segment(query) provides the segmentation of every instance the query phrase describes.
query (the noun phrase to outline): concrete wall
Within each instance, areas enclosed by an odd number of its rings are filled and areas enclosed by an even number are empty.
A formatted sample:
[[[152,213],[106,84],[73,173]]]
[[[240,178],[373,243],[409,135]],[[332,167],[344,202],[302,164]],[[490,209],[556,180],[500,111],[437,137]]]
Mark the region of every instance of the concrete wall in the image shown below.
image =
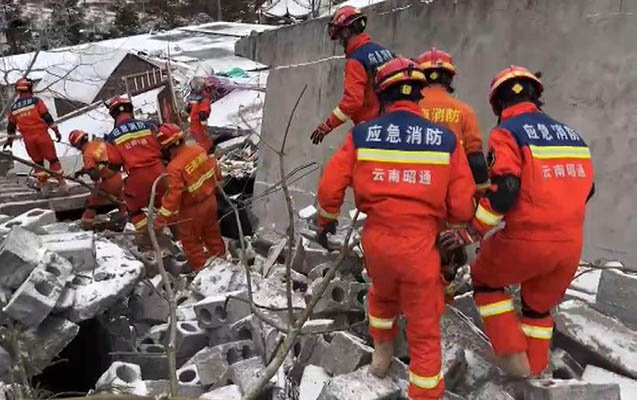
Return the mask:
[[[395,0],[373,7],[369,12],[369,29],[375,39],[401,54],[415,56],[433,45],[452,52],[459,68],[456,84],[458,96],[475,107],[485,136],[496,121],[487,102],[488,87],[492,76],[506,65],[519,64],[544,72],[546,112],[578,129],[591,146],[596,169],[597,193],[589,207],[585,256],[590,259],[612,257],[637,264],[637,214],[635,210],[637,198],[637,115],[634,110],[637,99],[637,50],[634,44],[637,32],[637,0],[444,0],[427,3]],[[334,55],[332,46],[324,35],[325,20],[316,20],[250,37],[239,45],[238,51],[247,51],[258,59],[278,65],[303,64],[298,66],[273,68],[269,78],[262,133],[264,141],[276,144],[282,137],[290,110],[303,86],[309,84],[293,122],[287,148],[288,170],[311,159],[322,162],[328,158],[342,139],[344,130],[334,132],[328,141],[318,148],[308,141],[309,134],[318,123],[325,119],[340,97],[343,59],[317,60]],[[278,179],[278,165],[273,152],[262,146],[261,165],[257,178],[257,192]],[[256,202],[255,210],[265,224],[284,221],[281,198],[273,196],[266,202]],[[295,183],[295,199],[297,207],[311,203],[318,175],[311,175]]]

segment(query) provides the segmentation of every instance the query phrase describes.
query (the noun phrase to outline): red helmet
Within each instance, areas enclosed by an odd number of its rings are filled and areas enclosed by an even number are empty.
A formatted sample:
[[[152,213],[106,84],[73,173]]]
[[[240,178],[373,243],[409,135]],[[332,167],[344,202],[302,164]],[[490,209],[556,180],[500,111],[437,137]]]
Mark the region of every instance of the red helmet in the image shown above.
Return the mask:
[[[71,131],[69,135],[69,140],[70,144],[78,149],[82,147],[82,145],[88,141],[88,134],[81,130],[77,129],[72,131]]]
[[[493,79],[490,86],[489,101],[495,114],[496,113],[497,115],[495,102],[497,93],[504,83],[514,79],[518,79],[527,80],[535,86],[538,97],[543,93],[543,85],[537,75],[531,72],[526,68],[519,66],[512,65],[497,73]],[[522,86],[518,89],[514,85],[513,90],[522,90]]]
[[[133,107],[131,100],[127,97],[123,96],[117,96],[108,103],[109,114],[114,118],[122,112],[127,112],[132,113]]]
[[[157,139],[163,150],[175,144],[178,140],[183,139],[184,135],[180,127],[175,124],[170,123],[160,124],[157,135]]]
[[[328,32],[331,40],[335,40],[338,34],[342,29],[355,26],[353,25],[358,22],[360,25],[360,33],[364,30],[367,18],[358,8],[351,6],[343,6],[335,11],[328,25]]]
[[[15,83],[15,90],[18,92],[31,92],[33,88],[33,83],[30,79],[26,78],[19,78]]]
[[[427,82],[424,73],[415,62],[405,57],[400,56],[389,61],[377,69],[375,80],[375,88],[377,93],[380,93],[393,86],[399,83],[416,82],[421,82],[424,86]]]
[[[433,46],[432,49],[425,52],[420,55],[416,60],[416,61],[420,66],[423,70],[436,69],[443,69],[450,72],[454,75],[456,72],[456,68],[453,62],[452,56],[449,53],[439,50]]]

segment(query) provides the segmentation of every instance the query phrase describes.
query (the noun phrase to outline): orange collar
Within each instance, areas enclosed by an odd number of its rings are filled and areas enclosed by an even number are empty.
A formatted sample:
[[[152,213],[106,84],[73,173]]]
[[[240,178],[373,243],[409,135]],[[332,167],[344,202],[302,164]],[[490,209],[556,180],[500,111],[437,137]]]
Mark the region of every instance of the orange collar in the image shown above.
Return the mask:
[[[508,107],[502,111],[501,116],[502,121],[509,119],[521,114],[532,112],[540,112],[539,108],[535,104],[531,102],[524,102]]]
[[[371,37],[367,34],[366,33],[362,33],[352,38],[348,41],[346,50],[345,52],[347,56],[350,56],[355,50],[371,41]]]

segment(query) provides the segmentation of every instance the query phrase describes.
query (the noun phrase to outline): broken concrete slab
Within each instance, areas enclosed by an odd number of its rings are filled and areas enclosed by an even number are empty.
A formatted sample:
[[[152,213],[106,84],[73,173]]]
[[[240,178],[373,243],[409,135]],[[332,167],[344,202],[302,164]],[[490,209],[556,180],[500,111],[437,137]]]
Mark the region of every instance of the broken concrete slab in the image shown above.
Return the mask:
[[[559,379],[580,379],[584,371],[584,369],[569,353],[562,349],[558,348],[551,351],[550,356],[550,366],[553,373],[553,377]]]
[[[144,380],[147,390],[147,395],[156,398],[164,396],[169,392],[169,380]],[[177,396],[181,398],[197,398],[204,393],[204,389],[201,385],[187,384],[181,383],[178,379],[177,390]]]
[[[606,269],[602,271],[594,307],[598,310],[605,314],[618,319],[624,324],[633,330],[637,330],[637,314],[635,311],[635,299],[637,299],[637,276],[633,274],[627,274],[618,270]]]
[[[466,374],[468,367],[464,349],[459,344],[447,341],[442,342],[442,353],[443,357],[442,364],[442,370],[445,380],[447,388],[453,388]]]
[[[144,267],[142,263],[126,253],[123,249],[114,243],[105,239],[99,239],[96,244],[97,267],[90,276],[90,279],[72,284],[75,294],[75,300],[72,308],[65,313],[66,317],[72,321],[77,322],[92,318],[108,309],[120,299],[129,296],[144,273]]]
[[[323,355],[325,354],[330,344],[325,339],[322,335],[311,335],[296,343],[293,349],[296,358],[295,363],[290,373],[292,380],[300,384],[303,372],[307,365],[321,365]]]
[[[237,385],[227,385],[229,386],[224,386],[203,394],[198,398],[204,400],[241,400],[242,393]]]
[[[457,296],[454,298],[453,307],[460,311],[464,315],[470,318],[474,325],[478,327],[482,331],[484,330],[483,326],[483,322],[473,298],[473,292],[468,292]]]
[[[230,367],[226,358],[220,353],[212,353],[207,358],[198,360],[195,365],[199,373],[199,378],[202,384],[206,386],[214,385],[227,374],[229,367]]]
[[[224,293],[246,289],[246,280],[244,267],[219,258],[215,258],[212,262],[210,266],[200,271],[194,279],[190,287],[194,293],[204,298],[210,296],[215,296]]]
[[[330,375],[321,367],[313,365],[307,365],[304,369],[299,388],[299,400],[317,400],[324,386],[330,378]]]
[[[528,381],[525,387],[524,400],[570,400],[574,399],[583,400],[620,400],[620,393],[618,384],[596,384],[575,380],[565,380],[548,379],[544,380],[532,380]]]
[[[618,384],[620,389],[621,398],[622,400],[637,399],[637,381],[632,379],[592,365],[588,365],[584,371],[582,378],[583,381],[595,384]]]
[[[231,297],[236,297],[242,299],[247,299],[247,291],[242,290],[233,292],[225,293],[207,297],[193,305],[199,324],[203,328],[216,328],[227,324],[231,324],[242,319],[251,314],[250,306],[246,302]]]
[[[284,249],[286,248],[287,238],[283,238],[279,240],[269,249],[267,257],[263,265],[263,276],[266,277],[269,275],[270,271],[274,265],[278,262],[283,263],[285,262],[285,256],[282,254]]]
[[[13,227],[34,228],[54,223],[57,221],[54,210],[37,208],[33,208],[7,221],[0,225],[0,233],[8,233]]]
[[[102,392],[121,393],[128,393],[142,396],[147,394],[146,386],[142,379],[141,371],[138,365],[116,361],[112,363],[110,367],[104,372],[95,385],[96,391]]]
[[[362,399],[369,400],[390,400],[399,399],[400,393],[400,388],[388,377],[380,379],[370,374],[366,366],[348,374],[332,377],[324,386],[318,398],[320,400],[358,400]]]
[[[41,239],[44,247],[56,253],[70,261],[73,266],[74,272],[91,271],[95,269],[96,265],[96,252],[93,232],[68,232],[66,233],[43,235]]]
[[[66,260],[55,253],[47,251],[42,256],[40,262],[14,294],[8,304],[3,308],[3,312],[15,320],[20,322],[29,327],[36,327],[46,318],[56,305],[69,278],[72,270],[71,264]]]
[[[259,378],[265,368],[265,365],[263,361],[260,357],[254,357],[240,361],[239,361],[230,366],[229,376],[233,383],[240,387],[242,392],[245,392],[254,381]]]
[[[293,252],[293,256],[291,264],[291,269],[296,272],[306,276],[310,272],[310,268],[306,261],[306,257],[305,242],[308,240],[300,236],[295,245]]]
[[[11,289],[15,289],[19,287],[38,264],[43,253],[42,244],[40,237],[29,231],[20,227],[16,227],[9,233],[0,246],[0,264],[2,267],[0,270],[0,286]]]
[[[79,326],[69,321],[59,317],[54,316],[50,316],[36,328],[31,328],[25,331],[24,336],[24,340],[25,348],[29,355],[29,359],[36,371],[40,371],[50,364],[53,359],[70,343],[79,331]]]
[[[569,352],[579,362],[583,365],[593,363],[610,370],[618,372],[633,378],[637,378],[637,332],[631,330],[619,322],[599,312],[581,301],[571,300],[559,304],[554,317],[556,331],[555,336],[555,343]]]
[[[470,396],[468,400],[515,400],[504,388],[496,383],[492,382],[487,382],[482,385]]]
[[[320,365],[329,373],[333,375],[339,375],[351,373],[360,367],[371,362],[371,357],[374,350],[365,344],[362,340],[355,336],[346,332],[335,332],[325,354],[323,354]]]

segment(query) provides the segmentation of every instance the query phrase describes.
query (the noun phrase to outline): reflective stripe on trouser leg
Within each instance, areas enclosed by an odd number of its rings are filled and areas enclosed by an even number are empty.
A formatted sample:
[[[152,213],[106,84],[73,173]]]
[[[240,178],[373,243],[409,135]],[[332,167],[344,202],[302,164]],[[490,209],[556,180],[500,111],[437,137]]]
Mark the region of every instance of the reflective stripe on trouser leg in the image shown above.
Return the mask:
[[[437,392],[440,384],[443,382],[443,377],[442,370],[435,375],[431,376],[425,376],[419,375],[413,372],[414,371],[409,371],[409,382],[412,387],[416,387],[419,391],[419,393],[412,393],[416,390],[410,390],[410,397],[414,399],[421,399],[429,398],[436,399],[440,396]],[[432,391],[431,393],[432,397],[428,397],[427,392],[422,393],[421,391]]]
[[[398,327],[395,321],[398,315],[399,309],[399,305],[396,299],[392,299],[378,294],[377,289],[373,284],[369,287],[368,298],[368,305],[369,329],[371,337],[377,342],[393,341],[398,331]]]
[[[146,215],[143,213],[137,213],[133,215],[132,215],[130,219],[131,222],[134,226],[137,231],[141,231],[146,229],[148,222]]]
[[[484,323],[485,332],[491,341],[494,351],[496,355],[505,355],[514,353],[525,352],[527,348],[527,340],[521,328],[512,299],[504,290],[494,291],[487,291],[476,288],[474,294],[474,299]]]
[[[531,369],[532,375],[539,375],[548,367],[549,359],[549,353],[550,345],[553,334],[553,319],[549,316],[542,318],[531,318],[523,316],[521,320],[522,324],[522,329],[527,339],[527,355]]]

